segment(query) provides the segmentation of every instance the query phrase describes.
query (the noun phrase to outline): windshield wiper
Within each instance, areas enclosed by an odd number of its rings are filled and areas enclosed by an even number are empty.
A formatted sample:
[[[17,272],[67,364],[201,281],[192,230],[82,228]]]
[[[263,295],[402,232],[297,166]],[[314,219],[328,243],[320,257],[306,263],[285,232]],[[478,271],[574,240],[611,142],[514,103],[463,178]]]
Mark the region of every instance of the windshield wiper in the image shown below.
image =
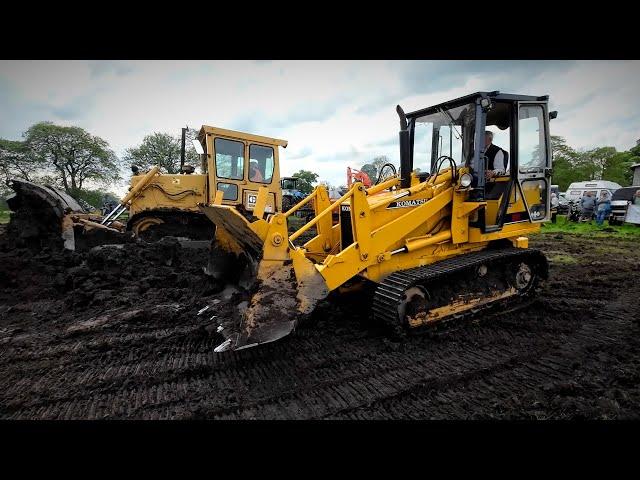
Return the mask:
[[[456,135],[455,135],[457,140],[460,140],[462,136],[460,132],[459,133],[455,125],[455,121],[447,109],[447,111],[445,111],[441,108],[439,108],[438,111],[443,117],[445,112],[451,121],[450,125],[450,129],[452,126],[454,131],[455,131]]]

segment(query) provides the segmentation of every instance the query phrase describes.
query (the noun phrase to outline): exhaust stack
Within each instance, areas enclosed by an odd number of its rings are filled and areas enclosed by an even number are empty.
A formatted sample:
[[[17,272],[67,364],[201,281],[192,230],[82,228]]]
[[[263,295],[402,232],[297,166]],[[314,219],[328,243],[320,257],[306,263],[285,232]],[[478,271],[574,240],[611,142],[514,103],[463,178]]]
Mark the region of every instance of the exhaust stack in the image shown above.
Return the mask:
[[[409,188],[411,183],[412,160],[411,162],[409,135],[408,125],[405,113],[401,107],[397,105],[396,110],[399,116],[400,124],[399,138],[400,152],[400,172],[401,180],[400,184],[401,188]]]

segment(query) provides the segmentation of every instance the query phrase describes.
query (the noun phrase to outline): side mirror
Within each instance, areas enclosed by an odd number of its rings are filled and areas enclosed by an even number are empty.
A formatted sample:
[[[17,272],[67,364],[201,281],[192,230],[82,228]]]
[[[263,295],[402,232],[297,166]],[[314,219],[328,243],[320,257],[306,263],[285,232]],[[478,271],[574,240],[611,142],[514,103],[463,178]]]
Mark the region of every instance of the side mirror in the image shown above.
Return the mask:
[[[196,152],[200,155],[204,154],[204,151],[201,144],[198,140],[194,139],[192,140],[192,144]]]
[[[556,118],[558,114],[558,112],[556,111],[553,111],[549,112],[549,120],[552,120]]]

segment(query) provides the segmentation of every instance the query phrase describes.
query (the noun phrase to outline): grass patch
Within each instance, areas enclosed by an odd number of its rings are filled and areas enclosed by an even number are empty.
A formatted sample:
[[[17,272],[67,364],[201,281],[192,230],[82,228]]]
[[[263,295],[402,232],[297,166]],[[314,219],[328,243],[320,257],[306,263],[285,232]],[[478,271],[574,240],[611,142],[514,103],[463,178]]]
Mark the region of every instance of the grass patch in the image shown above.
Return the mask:
[[[8,210],[0,210],[0,224],[5,224],[9,222],[10,218],[10,211]]]
[[[556,254],[554,255],[549,255],[548,258],[550,262],[554,263],[570,265],[579,263],[577,259],[574,257],[570,255],[566,254]]]
[[[600,237],[640,238],[640,226],[630,224],[610,226],[606,220],[602,226],[598,226],[594,220],[590,223],[569,222],[566,216],[562,216],[558,215],[557,220],[555,224],[548,222],[544,224],[541,229],[541,233],[546,234],[553,233],[551,234],[563,233],[579,235],[595,236]]]

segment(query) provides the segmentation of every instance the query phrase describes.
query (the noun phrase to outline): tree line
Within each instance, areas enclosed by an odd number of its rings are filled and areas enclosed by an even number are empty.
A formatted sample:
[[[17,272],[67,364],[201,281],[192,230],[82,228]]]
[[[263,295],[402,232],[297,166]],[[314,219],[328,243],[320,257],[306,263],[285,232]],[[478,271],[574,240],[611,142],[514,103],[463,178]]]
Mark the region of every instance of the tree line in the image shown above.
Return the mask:
[[[640,139],[636,141],[636,145],[628,150],[620,151],[611,146],[599,147],[591,149],[577,149],[569,145],[564,137],[558,136],[551,136],[553,163],[552,181],[562,191],[566,190],[571,183],[580,181],[599,180],[608,180],[624,186],[631,185],[633,178],[632,165],[640,163]],[[359,169],[368,175],[374,183],[384,164],[391,163],[386,156],[377,156],[365,164]],[[346,187],[342,187],[346,192]]]
[[[553,166],[552,181],[559,186],[560,191],[565,191],[571,183],[579,181],[600,180],[606,180],[618,183],[622,186],[631,186],[633,175],[631,168],[632,164],[640,163],[640,140],[637,141],[635,146],[626,151],[619,151],[614,147],[606,146],[586,150],[582,149],[575,149],[567,144],[565,138],[558,136],[551,136],[553,159]]]
[[[105,139],[92,135],[81,127],[56,125],[51,122],[40,122],[31,126],[22,136],[22,140],[16,141],[0,138],[0,176],[3,181],[0,187],[0,192],[3,200],[10,192],[6,182],[11,178],[18,178],[33,182],[52,185],[62,189],[75,198],[84,201],[97,208],[101,207],[105,198],[111,200],[117,197],[108,191],[112,185],[122,180],[121,169],[134,163],[143,171],[154,165],[159,165],[166,173],[178,173],[180,168],[181,146],[181,136],[158,132],[145,136],[141,144],[127,149],[121,158],[116,155]],[[196,130],[188,129],[187,134],[185,161],[196,165],[198,156],[190,142],[197,134]]]
[[[0,185],[0,193],[4,199],[10,192],[5,182],[11,178],[19,178],[35,182],[49,184],[65,190],[69,194],[99,208],[105,197],[111,185],[122,180],[120,170],[133,163],[143,171],[153,165],[159,165],[164,172],[174,174],[180,172],[181,140],[179,135],[155,132],[144,137],[140,144],[127,149],[121,159],[114,153],[107,141],[77,126],[62,126],[47,122],[40,122],[31,126],[18,141],[0,138],[0,176],[3,181]],[[640,163],[640,140],[629,151],[617,151],[615,147],[606,146],[587,150],[572,148],[561,136],[552,136],[553,168],[552,182],[564,191],[573,181],[592,180],[609,180],[625,186],[630,185],[632,180],[631,164]],[[374,183],[386,163],[392,163],[385,155],[375,157],[360,168]],[[317,173],[301,169],[292,175],[300,178],[299,187],[304,193],[310,193],[319,177]],[[186,162],[197,166],[198,156],[190,141],[197,136],[197,130],[187,129]],[[346,191],[346,185],[340,185],[339,190]]]

